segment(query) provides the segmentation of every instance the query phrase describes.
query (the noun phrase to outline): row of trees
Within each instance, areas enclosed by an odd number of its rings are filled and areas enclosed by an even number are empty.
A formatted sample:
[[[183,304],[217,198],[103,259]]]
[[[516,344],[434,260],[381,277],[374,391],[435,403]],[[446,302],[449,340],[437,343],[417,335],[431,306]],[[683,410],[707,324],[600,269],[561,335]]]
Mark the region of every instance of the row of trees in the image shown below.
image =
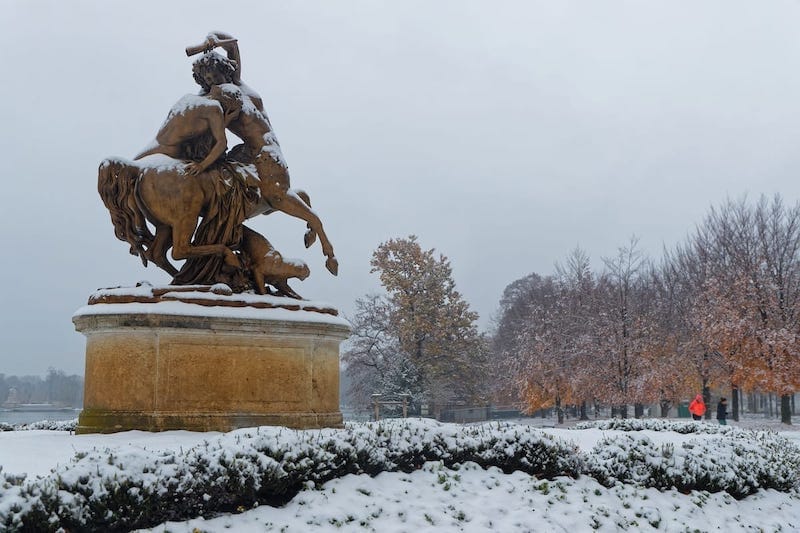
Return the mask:
[[[551,276],[530,275],[509,285],[504,293],[492,347],[494,356],[503,362],[504,376],[496,385],[496,395],[519,399],[528,410],[561,405],[598,402],[618,406],[621,416],[627,416],[627,405],[661,403],[663,410],[701,389],[708,400],[710,386],[731,387],[734,412],[739,389],[774,393],[781,397],[781,420],[791,423],[790,398],[800,385],[800,205],[786,206],[779,196],[769,200],[727,202],[711,211],[692,236],[656,263],[641,255],[635,238],[606,260],[600,273],[592,271],[587,254],[576,248]]]
[[[711,387],[731,389],[733,415],[737,415],[739,391],[770,393],[781,397],[781,421],[791,423],[791,396],[800,386],[800,205],[786,206],[779,195],[772,199],[729,201],[711,210],[687,241],[666,252],[659,261],[651,261],[640,252],[635,238],[604,261],[602,270],[594,271],[586,254],[577,248],[548,276],[533,274],[509,284],[502,296],[496,330],[490,338],[477,332],[476,315],[455,289],[449,260],[433,250],[423,250],[414,236],[386,241],[372,254],[372,273],[377,273],[385,292],[358,299],[353,320],[354,332],[343,355],[351,403],[368,406],[372,394],[411,394],[412,412],[418,412],[425,403],[435,409],[451,403],[516,402],[529,411],[555,406],[561,418],[564,405],[580,405],[584,415],[588,405],[612,405],[623,418],[631,404],[639,416],[645,404],[660,403],[663,415],[675,404],[701,391],[709,402]]]
[[[16,397],[20,403],[52,403],[65,406],[81,407],[83,402],[83,377],[76,375],[67,375],[64,371],[53,368],[49,368],[45,377],[37,376],[17,376],[0,374],[0,404],[4,403],[9,396],[9,392],[12,388],[16,390]]]

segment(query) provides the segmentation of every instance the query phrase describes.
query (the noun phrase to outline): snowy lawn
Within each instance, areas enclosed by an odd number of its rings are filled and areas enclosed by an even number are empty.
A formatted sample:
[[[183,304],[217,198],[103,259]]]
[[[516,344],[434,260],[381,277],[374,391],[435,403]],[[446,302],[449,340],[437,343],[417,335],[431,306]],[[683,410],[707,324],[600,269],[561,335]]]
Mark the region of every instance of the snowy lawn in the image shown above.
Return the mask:
[[[510,423],[463,426],[419,420],[347,425],[346,430],[294,431],[283,428],[251,428],[224,434],[175,431],[161,433],[129,432],[110,435],[74,435],[61,431],[0,431],[0,529],[25,530],[36,520],[42,530],[124,530],[147,525],[146,531],[393,531],[584,531],[651,530],[674,531],[800,531],[800,451],[797,447],[799,432],[787,432],[788,440],[771,431],[750,431],[689,422],[639,421],[610,429],[601,422],[582,429],[538,428]]]
[[[0,467],[5,474],[36,476],[43,476],[62,466],[70,464],[77,453],[86,453],[95,450],[113,449],[118,454],[134,454],[151,450],[162,450],[176,452],[196,446],[204,441],[218,437],[220,433],[204,433],[185,431],[172,431],[161,433],[134,431],[105,435],[76,435],[66,431],[55,431],[33,430],[31,431],[12,431],[0,433]]]

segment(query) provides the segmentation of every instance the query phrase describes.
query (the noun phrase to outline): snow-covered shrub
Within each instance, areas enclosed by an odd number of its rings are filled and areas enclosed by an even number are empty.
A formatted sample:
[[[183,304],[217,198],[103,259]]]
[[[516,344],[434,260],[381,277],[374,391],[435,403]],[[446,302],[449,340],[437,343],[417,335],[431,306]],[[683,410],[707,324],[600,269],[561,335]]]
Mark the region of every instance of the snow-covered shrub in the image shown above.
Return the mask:
[[[675,488],[682,491],[703,490],[710,492],[725,491],[738,498],[749,495],[760,489],[792,490],[800,485],[800,450],[788,440],[773,433],[737,430],[719,438],[687,441],[676,447],[671,444],[657,446],[648,437],[624,434],[606,438],[600,441],[586,459],[586,473],[608,487],[619,482],[663,489]]]
[[[181,453],[128,452],[120,454],[105,450],[77,455],[71,464],[59,468],[46,477],[34,479],[5,477],[0,483],[0,529],[11,531],[54,531],[59,529],[89,531],[115,531],[149,526],[166,521],[240,510],[264,503],[280,504],[286,502],[304,487],[319,484],[350,473],[368,473],[372,475],[385,471],[414,471],[429,461],[440,461],[445,467],[471,461],[485,467],[496,466],[505,471],[520,470],[545,478],[561,475],[577,477],[584,466],[578,450],[533,428],[504,423],[469,427],[441,424],[431,421],[408,421],[396,420],[369,424],[352,424],[341,430],[295,431],[282,428],[260,428],[231,432]]]
[[[15,426],[15,430],[41,430],[64,431],[70,431],[74,432],[78,423],[78,418],[68,420],[44,420],[26,424],[22,424]]]
[[[623,431],[641,431],[645,430],[656,431],[669,431],[684,434],[702,433],[715,434],[727,434],[738,431],[739,428],[732,426],[723,426],[716,423],[708,423],[700,421],[680,421],[660,419],[614,419],[587,421],[576,424],[575,429],[593,429]]]
[[[78,418],[68,420],[45,420],[23,424],[9,424],[4,422],[0,422],[0,431],[15,431],[38,430],[69,431],[74,431],[78,423]]]
[[[764,487],[785,491],[797,488],[800,469],[800,452],[793,444],[773,433],[736,430],[709,437],[700,435],[682,444],[655,445],[646,435],[626,433],[602,440],[589,455],[533,427],[506,423],[463,426],[424,420],[393,420],[375,423],[349,424],[344,428],[302,431],[265,427],[233,431],[181,452],[165,452],[97,450],[76,455],[70,464],[61,466],[45,477],[30,479],[0,473],[0,531],[117,531],[152,526],[161,522],[240,511],[261,504],[282,505],[302,490],[348,474],[413,471],[432,461],[451,468],[468,462],[509,472],[517,469],[541,478],[587,474],[610,486],[620,482],[664,489],[726,491],[739,498]]]
[[[531,427],[507,423],[495,423],[472,426],[441,424],[427,420],[421,420],[411,424],[397,420],[376,423],[356,424],[349,425],[350,433],[356,439],[351,442],[357,449],[377,451],[381,462],[388,461],[398,470],[409,472],[419,468],[427,461],[443,461],[445,465],[461,464],[467,461],[475,462],[483,467],[495,466],[506,472],[518,470],[544,478],[550,478],[561,475],[576,477],[582,469],[582,461],[576,448]],[[365,458],[367,465],[373,460]]]
[[[605,485],[610,486],[617,482],[639,484],[645,486],[651,486],[650,481],[654,474],[662,477],[666,470],[674,466],[674,449],[670,444],[659,449],[645,436],[634,437],[626,434],[604,438],[598,443],[590,454],[586,464],[586,473]]]

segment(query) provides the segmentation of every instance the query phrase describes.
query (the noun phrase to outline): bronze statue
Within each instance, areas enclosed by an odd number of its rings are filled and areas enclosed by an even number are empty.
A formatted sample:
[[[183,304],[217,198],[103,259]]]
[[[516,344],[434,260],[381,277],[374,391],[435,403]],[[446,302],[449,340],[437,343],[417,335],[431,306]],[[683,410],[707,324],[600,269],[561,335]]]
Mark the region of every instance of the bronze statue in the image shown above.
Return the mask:
[[[310,274],[308,266],[301,261],[285,260],[278,251],[274,249],[269,241],[260,234],[243,225],[242,249],[249,263],[248,267],[252,274],[256,292],[260,294],[265,294],[266,284],[272,285],[280,294],[296,298],[301,298],[287,285],[287,280],[293,277],[303,280]]]
[[[308,194],[290,188],[288,169],[258,94],[241,81],[241,59],[236,39],[226,33],[214,32],[200,45],[186,48],[187,55],[202,54],[193,64],[193,78],[202,87],[199,95],[186,95],[173,106],[152,144],[130,161],[118,158],[107,159],[99,166],[98,191],[110,213],[117,237],[130,244],[130,253],[139,256],[146,267],[150,261],[174,276],[173,285],[228,283],[235,292],[253,289],[260,294],[265,294],[269,283],[279,295],[300,298],[285,282],[291,277],[304,279],[309,275],[306,264],[285,260],[262,235],[243,225],[245,219],[279,210],[307,222],[304,241],[307,248],[319,237],[328,270],[336,276],[338,263],[320,220],[311,209]],[[244,142],[227,152],[226,128]],[[171,247],[173,260],[187,260],[180,271],[166,257]],[[213,52],[218,46],[227,52],[227,58]]]

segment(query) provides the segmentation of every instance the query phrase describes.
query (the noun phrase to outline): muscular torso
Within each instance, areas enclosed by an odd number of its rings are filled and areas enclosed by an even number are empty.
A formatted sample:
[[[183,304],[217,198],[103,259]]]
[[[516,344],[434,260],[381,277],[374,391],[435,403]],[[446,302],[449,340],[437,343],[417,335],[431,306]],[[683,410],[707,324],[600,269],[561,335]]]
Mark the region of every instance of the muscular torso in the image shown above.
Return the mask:
[[[244,143],[248,154],[253,158],[257,157],[259,153],[267,153],[281,166],[285,168],[286,164],[268,118],[257,106],[261,104],[260,99],[256,102],[236,85],[226,84],[222,89],[229,93],[235,93],[242,103],[242,109],[238,116],[227,125],[228,129],[240,138]]]
[[[168,146],[176,145],[205,133],[209,130],[211,126],[222,122],[223,111],[221,105],[215,100],[201,96],[187,95],[178,102],[170,112],[165,122],[158,133],[156,139],[160,144]]]
[[[153,153],[161,153],[177,159],[194,159],[194,155],[187,154],[187,143],[203,136],[209,137],[208,145],[205,150],[210,149],[214,137],[220,137],[224,139],[224,121],[222,107],[218,101],[204,96],[192,95],[186,95],[173,106],[158,132],[154,143],[138,155],[135,160]]]
[[[238,118],[230,122],[227,128],[236,135],[241,138],[248,148],[256,152],[260,151],[266,144],[265,135],[271,133],[271,129],[268,121],[257,109],[254,113],[241,112]]]

